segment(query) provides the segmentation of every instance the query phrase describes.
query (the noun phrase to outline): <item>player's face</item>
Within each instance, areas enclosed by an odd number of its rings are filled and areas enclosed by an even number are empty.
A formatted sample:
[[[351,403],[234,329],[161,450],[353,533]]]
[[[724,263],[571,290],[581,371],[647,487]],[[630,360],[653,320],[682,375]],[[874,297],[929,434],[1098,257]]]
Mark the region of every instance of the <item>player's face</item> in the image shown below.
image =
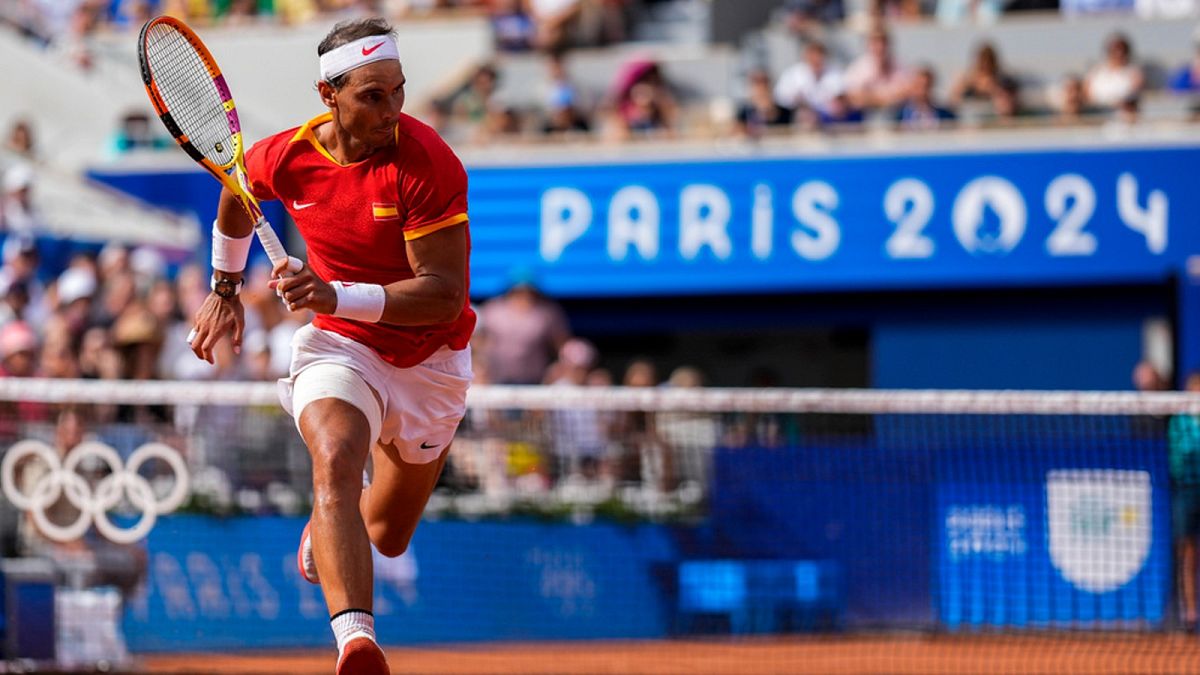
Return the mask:
[[[369,148],[391,144],[394,139],[394,129],[405,101],[405,77],[400,63],[396,61],[379,61],[359,68],[351,72],[347,81],[334,95],[335,114],[341,127]]]

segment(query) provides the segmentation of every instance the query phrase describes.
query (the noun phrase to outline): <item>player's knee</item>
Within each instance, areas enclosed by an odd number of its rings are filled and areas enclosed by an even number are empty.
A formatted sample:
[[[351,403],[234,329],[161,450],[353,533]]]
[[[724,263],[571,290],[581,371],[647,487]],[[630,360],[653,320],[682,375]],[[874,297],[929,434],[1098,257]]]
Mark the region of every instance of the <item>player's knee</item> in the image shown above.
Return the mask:
[[[390,558],[395,558],[405,553],[410,543],[413,532],[408,528],[399,528],[384,522],[368,523],[368,532],[371,540],[380,554]]]
[[[362,454],[349,440],[332,437],[319,439],[309,445],[312,458],[314,485],[316,489],[345,486],[350,486],[361,490],[362,472],[361,464],[352,460],[355,457]]]
[[[409,540],[406,538],[401,541],[394,541],[388,540],[376,545],[376,549],[384,556],[390,558],[395,558],[401,556],[407,551]]]

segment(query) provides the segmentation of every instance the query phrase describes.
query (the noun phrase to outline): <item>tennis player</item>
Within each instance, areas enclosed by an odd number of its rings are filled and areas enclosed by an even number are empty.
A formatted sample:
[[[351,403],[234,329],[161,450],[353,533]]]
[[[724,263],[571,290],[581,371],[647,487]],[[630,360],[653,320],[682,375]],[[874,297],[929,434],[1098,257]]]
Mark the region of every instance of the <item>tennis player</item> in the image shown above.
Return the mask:
[[[259,200],[281,199],[307,244],[308,265],[291,277],[280,264],[269,284],[293,311],[311,310],[317,317],[294,336],[290,377],[280,381],[282,406],[294,417],[313,460],[314,507],[297,555],[300,573],[323,588],[339,652],[337,673],[368,675],[390,672],[383,653],[376,643],[372,611],[373,574],[370,543],[388,557],[405,552],[465,410],[465,397],[472,374],[468,344],[476,319],[468,303],[467,177],[460,161],[433,129],[401,112],[405,99],[405,78],[392,28],[381,18],[338,23],[319,45],[320,77],[316,89],[328,113],[257,143],[246,156],[249,189]],[[243,308],[238,296],[251,238],[251,226],[233,194],[223,191],[213,234],[213,291],[197,313],[192,348],[198,357],[212,362],[215,344],[227,335],[239,351],[243,332]],[[373,469],[371,484],[364,488],[363,474],[369,454]]]

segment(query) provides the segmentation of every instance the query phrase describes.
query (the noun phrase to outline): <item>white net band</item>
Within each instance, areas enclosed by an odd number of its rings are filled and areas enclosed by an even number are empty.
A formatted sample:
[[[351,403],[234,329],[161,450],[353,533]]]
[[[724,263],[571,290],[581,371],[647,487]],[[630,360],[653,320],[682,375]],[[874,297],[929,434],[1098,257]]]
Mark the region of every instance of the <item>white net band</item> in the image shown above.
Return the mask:
[[[1057,391],[786,389],[715,388],[691,389],[605,387],[556,387],[477,385],[470,390],[468,407],[481,410],[520,408],[559,410],[573,409],[665,411],[890,414],[1170,415],[1177,414],[1200,414],[1200,395],[1180,392],[1097,392]],[[279,402],[275,382],[116,381],[0,378],[0,401],[25,401],[51,403],[96,403],[186,405],[269,405]]]

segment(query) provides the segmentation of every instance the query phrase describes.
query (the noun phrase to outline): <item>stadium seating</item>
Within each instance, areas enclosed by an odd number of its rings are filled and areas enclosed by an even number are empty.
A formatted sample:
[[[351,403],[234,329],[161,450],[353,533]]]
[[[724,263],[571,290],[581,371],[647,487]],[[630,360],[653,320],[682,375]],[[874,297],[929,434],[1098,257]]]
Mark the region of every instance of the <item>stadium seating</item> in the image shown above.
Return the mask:
[[[1193,52],[1194,23],[1185,21],[1134,19],[1113,15],[1064,20],[1059,14],[1036,14],[1009,18],[991,26],[982,27],[971,25],[947,26],[933,22],[895,23],[889,26],[896,55],[901,63],[909,65],[928,64],[936,71],[940,90],[948,89],[955,76],[966,68],[977,45],[985,40],[994,44],[1005,67],[1015,72],[1029,91],[1035,93],[1055,84],[1068,74],[1082,75],[1088,67],[1101,58],[1103,41],[1116,31],[1124,32],[1131,40],[1135,60],[1147,66],[1148,88],[1162,87],[1166,73],[1187,61]],[[800,45],[782,24],[774,23],[749,41],[749,50],[775,74],[800,58]],[[831,33],[829,50],[843,62],[862,52],[862,35],[857,31],[844,28]]]
[[[723,629],[735,634],[793,632],[837,628],[843,600],[838,587],[837,564],[828,561],[778,560],[688,560],[678,564],[679,606],[678,630],[683,634]]]

